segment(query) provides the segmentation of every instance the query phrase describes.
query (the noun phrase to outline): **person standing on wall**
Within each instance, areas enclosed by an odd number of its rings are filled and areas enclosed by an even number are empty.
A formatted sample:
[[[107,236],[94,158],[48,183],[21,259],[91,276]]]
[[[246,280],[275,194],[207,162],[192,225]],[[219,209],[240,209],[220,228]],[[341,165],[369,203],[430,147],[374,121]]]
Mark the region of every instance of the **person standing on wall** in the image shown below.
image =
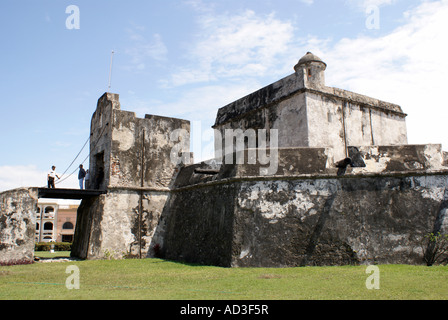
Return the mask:
[[[58,175],[57,175],[55,171],[56,167],[54,166],[53,165],[51,169],[48,173],[47,176],[48,188],[55,188],[55,178],[56,178],[60,179]]]
[[[80,169],[78,174],[79,184],[81,190],[84,189],[84,179],[86,175],[86,171],[84,169],[82,163],[79,167],[79,169]]]

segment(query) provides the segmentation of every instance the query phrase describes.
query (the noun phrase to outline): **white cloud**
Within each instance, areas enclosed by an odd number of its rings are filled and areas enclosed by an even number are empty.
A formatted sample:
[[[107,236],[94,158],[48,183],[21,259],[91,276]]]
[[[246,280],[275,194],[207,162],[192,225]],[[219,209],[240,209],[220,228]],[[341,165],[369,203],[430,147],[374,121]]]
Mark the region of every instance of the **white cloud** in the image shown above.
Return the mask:
[[[400,104],[405,112],[409,114],[407,121],[408,126],[409,143],[443,143],[444,149],[448,150],[448,141],[444,128],[448,119],[448,109],[446,105],[444,93],[441,89],[448,71],[448,62],[446,58],[446,30],[448,30],[448,0],[434,2],[425,2],[416,8],[405,13],[406,22],[400,27],[384,36],[375,38],[366,36],[362,36],[352,39],[343,39],[335,45],[322,48],[323,54],[322,58],[328,63],[327,76],[327,84],[365,94],[394,103]]]
[[[273,13],[263,17],[249,10],[233,17],[227,14],[216,14],[211,10],[202,9],[199,21],[202,32],[190,49],[190,65],[179,68],[166,83],[168,87],[195,83],[206,85],[183,92],[177,87],[178,99],[172,103],[149,105],[141,102],[140,111],[151,110],[151,113],[178,116],[194,121],[202,121],[213,124],[217,109],[261,87],[260,81],[266,75],[275,80],[292,73],[294,64],[308,51],[312,51],[327,62],[327,85],[349,90],[401,105],[405,113],[410,114],[407,120],[409,143],[441,143],[448,151],[448,136],[444,133],[448,114],[444,93],[442,89],[448,69],[445,45],[448,26],[448,0],[434,2],[424,2],[419,6],[403,14],[403,24],[384,36],[370,36],[367,29],[365,35],[333,41],[313,35],[300,38],[291,22],[278,20]],[[377,5],[393,4],[393,1],[375,1]]]
[[[179,117],[193,121],[202,121],[210,123],[210,127],[214,122],[216,113],[219,108],[256,90],[260,87],[260,82],[250,81],[243,83],[239,82],[232,84],[209,85],[182,91],[176,89],[176,95],[177,99],[173,102],[147,101],[130,97],[130,100],[126,101],[124,96],[122,104],[129,105],[128,109],[136,112],[137,116],[141,117],[145,114],[150,114]]]
[[[45,185],[46,178],[46,173],[39,171],[35,166],[0,166],[0,191],[18,188],[20,187],[41,186]]]
[[[141,27],[136,26],[132,29],[128,29],[129,37],[130,42],[131,42],[130,46],[125,49],[125,54],[130,57],[129,63],[122,68],[133,71],[141,71],[145,69],[148,61],[153,60],[158,61],[162,61],[166,60],[166,56],[168,51],[166,47],[160,34],[153,34],[149,39],[141,34],[145,29]]]
[[[267,73],[271,73],[280,56],[286,52],[294,37],[294,28],[291,22],[278,20],[274,14],[259,17],[252,10],[247,10],[239,15],[218,14],[208,11],[201,12],[198,22],[200,29],[197,40],[188,51],[189,65],[183,67],[170,77],[168,84],[176,86],[191,83],[207,82],[218,79],[253,76],[260,77]]]
[[[314,2],[314,0],[301,0],[299,1],[307,5],[312,5]]]
[[[364,10],[367,8],[372,6],[379,7],[386,5],[390,5],[394,4],[397,0],[346,0],[346,2],[350,5],[358,7],[360,10]]]
[[[40,170],[34,165],[23,165],[21,166],[0,166],[0,192],[7,190],[14,189],[22,187],[45,187],[47,184],[47,172]],[[68,174],[63,177],[59,176],[65,181],[56,184],[58,188],[78,188],[77,172],[76,175],[68,176]]]

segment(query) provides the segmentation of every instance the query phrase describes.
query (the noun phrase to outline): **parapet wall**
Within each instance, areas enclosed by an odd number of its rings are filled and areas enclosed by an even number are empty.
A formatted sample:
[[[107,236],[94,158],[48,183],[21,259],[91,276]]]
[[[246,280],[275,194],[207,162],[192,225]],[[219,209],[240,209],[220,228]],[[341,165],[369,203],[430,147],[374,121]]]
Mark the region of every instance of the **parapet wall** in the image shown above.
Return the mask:
[[[387,146],[371,146],[349,147],[349,155],[357,167],[353,171],[357,173],[368,172],[372,173],[402,171],[434,171],[448,169],[444,160],[444,153],[440,144],[428,144],[426,145],[409,145]]]
[[[275,175],[262,177],[259,173],[260,164],[227,164],[219,165],[207,163],[185,166],[178,175],[170,198],[161,217],[164,233],[157,244],[161,246],[166,258],[194,263],[217,265],[227,267],[286,267],[316,265],[335,265],[380,263],[407,264],[423,264],[423,253],[422,242],[425,235],[431,232],[448,232],[447,212],[448,204],[448,168],[442,166],[441,145],[406,145],[399,146],[350,147],[354,167],[348,167],[341,175],[339,169],[333,166],[331,150],[323,148],[279,148],[278,153],[278,169]],[[245,150],[245,160],[249,159],[250,150]]]
[[[427,234],[435,231],[448,232],[447,212],[448,202],[448,171],[431,174],[382,174],[375,176],[362,174],[345,176],[303,176],[277,177],[269,180],[251,177],[199,184],[174,190],[165,210],[170,212],[166,217],[166,236],[162,244],[165,258],[195,263],[217,265],[227,267],[287,267],[317,265],[335,265],[380,263],[385,264],[423,264],[422,238]]]
[[[34,256],[34,242],[36,219],[35,215],[38,199],[38,188],[20,188],[0,193],[0,264],[20,264],[33,262]]]
[[[370,97],[345,90],[331,87],[323,87],[310,89],[305,87],[303,80],[298,78],[296,74],[292,74],[233,102],[219,109],[216,118],[215,127],[222,125],[233,119],[240,117],[257,109],[264,108],[290,98],[292,96],[301,93],[308,92],[325,96],[331,99],[335,99],[385,112],[391,112],[403,117],[406,116],[400,106],[395,104],[383,101]]]

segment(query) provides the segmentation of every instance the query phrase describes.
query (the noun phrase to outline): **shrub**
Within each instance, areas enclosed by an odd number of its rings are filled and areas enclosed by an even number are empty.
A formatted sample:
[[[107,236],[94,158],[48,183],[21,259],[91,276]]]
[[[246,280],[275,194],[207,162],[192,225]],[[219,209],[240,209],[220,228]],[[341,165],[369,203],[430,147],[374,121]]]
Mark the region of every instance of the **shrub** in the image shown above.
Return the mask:
[[[52,246],[53,244],[54,246],[54,250],[57,251],[71,251],[71,247],[72,243],[64,242],[38,242],[40,243],[35,243],[35,251],[50,251]]]
[[[426,234],[423,240],[424,240],[422,244],[423,250],[423,258],[427,265],[427,266],[431,266],[436,263],[440,262],[443,263],[448,260],[448,234],[442,234],[439,232],[435,234],[433,233]]]
[[[33,262],[32,260],[26,259],[21,259],[17,260],[12,260],[0,262],[0,266],[10,266],[19,265],[32,264]]]

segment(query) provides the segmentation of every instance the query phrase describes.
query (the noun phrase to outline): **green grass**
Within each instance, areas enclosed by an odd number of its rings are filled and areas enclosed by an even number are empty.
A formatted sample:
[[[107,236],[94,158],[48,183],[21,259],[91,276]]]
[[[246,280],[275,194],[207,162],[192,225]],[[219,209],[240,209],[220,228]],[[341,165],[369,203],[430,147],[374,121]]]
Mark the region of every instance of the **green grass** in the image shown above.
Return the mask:
[[[63,258],[70,257],[70,251],[56,251],[53,253],[52,253],[48,251],[35,251],[35,254],[34,252],[35,257],[44,258]]]
[[[377,299],[395,300],[410,299],[431,299],[444,300],[448,299],[448,266],[434,266],[380,265],[380,290],[368,290],[365,285],[367,277],[366,266],[283,268],[241,268],[235,269],[204,266],[195,266],[157,259],[131,260],[117,260],[35,263],[31,265],[0,267],[0,299],[98,299],[199,300],[203,299],[214,300],[293,300],[326,299],[372,300]],[[68,290],[64,284],[67,278],[66,267],[76,265],[80,272],[80,290]]]

